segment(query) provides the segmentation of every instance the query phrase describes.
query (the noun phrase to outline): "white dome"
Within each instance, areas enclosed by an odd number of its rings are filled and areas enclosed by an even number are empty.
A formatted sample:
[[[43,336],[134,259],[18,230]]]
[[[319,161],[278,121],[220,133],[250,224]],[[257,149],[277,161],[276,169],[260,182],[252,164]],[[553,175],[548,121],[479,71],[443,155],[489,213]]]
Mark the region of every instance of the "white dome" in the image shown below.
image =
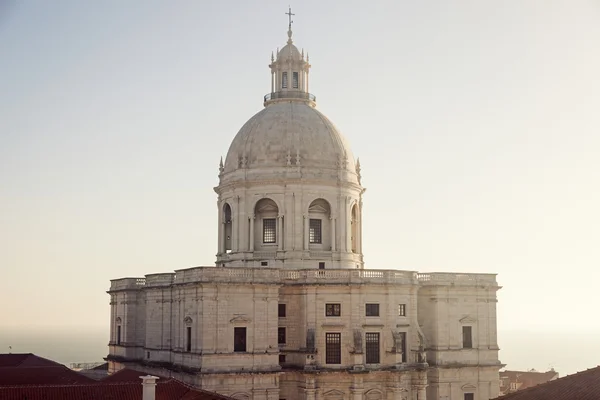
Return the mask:
[[[291,43],[287,43],[278,53],[277,60],[284,60],[291,56],[292,59],[296,61],[301,60],[301,54],[296,46]]]
[[[304,101],[280,101],[268,105],[246,122],[237,134],[228,151],[223,170],[225,180],[227,175],[241,169],[248,170],[256,170],[257,174],[251,174],[257,179],[275,176],[290,167],[296,167],[310,175],[328,179],[334,178],[358,183],[355,167],[355,161],[348,143],[328,118]],[[244,179],[248,179],[247,173]]]

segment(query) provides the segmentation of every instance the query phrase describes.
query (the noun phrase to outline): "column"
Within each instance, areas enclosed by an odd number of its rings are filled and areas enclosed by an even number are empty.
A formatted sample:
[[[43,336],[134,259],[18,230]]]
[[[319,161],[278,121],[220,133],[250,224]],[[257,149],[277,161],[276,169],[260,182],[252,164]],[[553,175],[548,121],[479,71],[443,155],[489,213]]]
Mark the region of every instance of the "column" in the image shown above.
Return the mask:
[[[330,216],[330,220],[331,240],[331,251],[334,252],[336,251],[336,237],[335,226],[336,222],[335,218],[331,217]]]
[[[249,218],[250,226],[249,245],[249,250],[250,252],[254,251],[254,226],[255,216],[253,213]]]
[[[277,220],[277,237],[278,249],[279,251],[283,250],[283,217],[282,215],[278,215]]]
[[[309,220],[307,216],[305,214],[304,219],[304,250],[309,250]]]
[[[348,196],[345,207],[346,211],[345,219],[346,223],[346,251],[351,253],[352,249],[352,219],[351,206],[350,202],[351,200]]]
[[[305,400],[315,400],[316,398],[316,393],[315,395],[316,389],[304,389],[305,395]]]
[[[224,237],[223,230],[223,220],[222,222],[223,217],[221,208],[221,204],[219,204],[218,207],[218,250],[217,254],[222,254],[223,252],[224,247],[223,242],[223,235]]]
[[[273,72],[272,70],[271,83],[271,93],[275,92],[274,91],[275,74],[274,70]]]

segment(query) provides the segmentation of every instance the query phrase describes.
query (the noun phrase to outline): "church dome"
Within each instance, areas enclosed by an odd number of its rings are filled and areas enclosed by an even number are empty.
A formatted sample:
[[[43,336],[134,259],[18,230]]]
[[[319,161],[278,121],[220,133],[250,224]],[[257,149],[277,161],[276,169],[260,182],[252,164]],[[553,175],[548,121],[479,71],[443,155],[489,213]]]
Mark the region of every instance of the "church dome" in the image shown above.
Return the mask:
[[[289,59],[290,55],[293,60],[301,60],[302,56],[300,52],[297,47],[293,44],[292,43],[288,43],[280,50],[279,50],[277,58],[279,60],[284,60]]]
[[[263,170],[296,167],[303,171],[310,170],[324,174],[328,171],[337,176],[337,170],[347,171],[344,179],[357,183],[354,158],[347,141],[330,120],[306,101],[285,100],[281,99],[268,105],[245,123],[235,137],[229,149],[224,165],[223,173],[227,174],[243,168]]]

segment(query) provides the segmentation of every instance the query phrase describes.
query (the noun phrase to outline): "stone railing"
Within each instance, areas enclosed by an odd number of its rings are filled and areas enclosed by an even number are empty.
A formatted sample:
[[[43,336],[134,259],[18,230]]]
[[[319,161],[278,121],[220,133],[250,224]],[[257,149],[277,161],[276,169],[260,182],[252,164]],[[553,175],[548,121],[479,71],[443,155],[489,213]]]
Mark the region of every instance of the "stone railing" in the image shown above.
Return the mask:
[[[385,283],[408,284],[416,284],[416,273],[412,271],[382,270],[340,269],[311,270],[279,270],[281,280],[285,283],[305,284],[316,283]]]
[[[111,280],[111,285],[110,290],[136,289],[139,289],[144,287],[146,283],[146,278],[122,278],[120,279]]]
[[[256,283],[279,284],[308,284],[339,283],[348,284],[352,283],[395,284],[406,284],[427,286],[444,285],[470,286],[474,285],[483,286],[497,286],[496,274],[435,273],[418,273],[413,271],[391,270],[357,269],[312,269],[294,270],[259,268],[232,268],[210,267],[197,267],[182,270],[178,270],[174,273],[154,274],[146,275],[146,278],[126,278],[111,280],[110,291],[140,289],[147,287],[169,286],[173,284],[200,283]]]
[[[421,285],[446,285],[450,284],[467,286],[470,285],[496,285],[496,274],[482,274],[460,273],[417,273],[416,275],[418,280]]]
[[[222,283],[270,283],[275,284],[279,283],[279,271],[275,269],[255,268],[229,268],[207,267],[198,267],[182,270],[177,270],[174,282],[176,284],[199,282]]]

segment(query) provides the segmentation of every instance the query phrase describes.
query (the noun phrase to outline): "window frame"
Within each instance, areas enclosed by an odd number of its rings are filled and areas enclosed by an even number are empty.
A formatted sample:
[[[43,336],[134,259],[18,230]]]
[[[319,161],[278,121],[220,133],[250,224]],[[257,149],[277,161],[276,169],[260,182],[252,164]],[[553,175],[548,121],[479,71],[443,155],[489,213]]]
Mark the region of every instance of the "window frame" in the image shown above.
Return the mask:
[[[463,395],[463,399],[466,400],[475,400],[475,393],[474,393],[468,392],[470,393],[464,393]]]
[[[287,310],[286,303],[279,303],[278,306],[278,318],[285,318],[287,313]]]
[[[325,364],[334,365],[341,365],[341,332],[325,332]]]
[[[283,89],[287,89],[289,85],[288,84],[288,76],[287,71],[283,71],[285,72],[282,72],[282,76],[281,87]]]
[[[192,327],[190,326],[186,326],[186,343],[185,341],[186,348],[186,352],[191,352],[192,342]]]
[[[325,306],[325,316],[328,317],[341,317],[341,303],[326,303]]]
[[[400,303],[398,306],[398,316],[405,317],[406,315],[406,304],[404,303]]]
[[[292,74],[292,88],[297,89],[299,88],[299,73],[295,71]]]
[[[247,328],[245,327],[234,327],[234,352],[241,352],[239,353],[247,352]],[[243,331],[243,339],[241,335],[241,334]],[[240,339],[240,341],[237,340]],[[238,334],[239,331],[239,336]]]
[[[318,218],[309,218],[309,244],[323,244],[323,228],[322,219]],[[315,224],[315,226],[312,225]]]
[[[380,332],[365,332],[365,364],[381,364],[380,337]]]
[[[368,317],[380,317],[380,304],[378,303],[365,303],[365,316]]]
[[[287,336],[286,333],[286,328],[284,327],[278,327],[278,345],[285,345],[286,343]]]
[[[277,218],[262,218],[262,240],[263,244],[277,244]],[[271,224],[273,226],[266,226]]]
[[[467,349],[472,349],[473,347],[473,330],[472,326],[468,325],[463,325],[462,328],[462,348]]]

